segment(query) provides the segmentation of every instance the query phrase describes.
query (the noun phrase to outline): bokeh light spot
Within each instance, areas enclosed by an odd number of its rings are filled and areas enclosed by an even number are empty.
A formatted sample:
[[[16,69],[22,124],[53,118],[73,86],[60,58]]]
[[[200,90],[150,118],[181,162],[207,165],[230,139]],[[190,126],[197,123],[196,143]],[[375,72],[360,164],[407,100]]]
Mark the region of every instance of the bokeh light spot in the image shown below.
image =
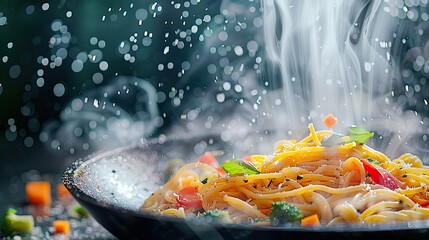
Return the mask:
[[[21,67],[18,65],[15,65],[11,66],[9,70],[9,74],[10,78],[15,79],[19,77],[21,73]]]
[[[65,91],[65,86],[61,83],[57,83],[54,87],[53,89],[54,95],[58,97],[62,97],[64,95]]]

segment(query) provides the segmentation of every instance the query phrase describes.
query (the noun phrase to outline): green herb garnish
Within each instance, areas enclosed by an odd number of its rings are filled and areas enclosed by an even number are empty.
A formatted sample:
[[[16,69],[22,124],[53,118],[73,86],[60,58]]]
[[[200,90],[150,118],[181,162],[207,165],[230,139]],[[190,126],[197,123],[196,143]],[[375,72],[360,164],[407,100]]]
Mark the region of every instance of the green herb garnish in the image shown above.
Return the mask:
[[[380,165],[381,163],[380,162],[376,160],[371,158],[367,158],[367,160],[371,163],[376,165]]]
[[[258,174],[260,173],[252,163],[245,161],[237,159],[222,163],[221,166],[226,172],[232,175],[243,174],[251,175]]]
[[[358,127],[356,125],[352,125],[346,129],[347,132],[350,137],[350,141],[353,141],[357,143],[363,144],[370,138],[375,134],[372,132],[370,132],[364,128]]]

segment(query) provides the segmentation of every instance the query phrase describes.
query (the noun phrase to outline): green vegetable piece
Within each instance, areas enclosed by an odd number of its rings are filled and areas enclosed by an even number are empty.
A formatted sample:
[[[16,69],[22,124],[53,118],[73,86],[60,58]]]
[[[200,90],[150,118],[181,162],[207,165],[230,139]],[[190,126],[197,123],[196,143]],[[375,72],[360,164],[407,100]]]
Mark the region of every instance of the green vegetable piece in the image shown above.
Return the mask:
[[[88,211],[81,206],[79,205],[77,205],[73,207],[73,212],[74,212],[81,218],[85,218],[89,217],[89,215]]]
[[[255,218],[254,221],[255,223],[262,222],[270,222],[270,220],[267,216],[266,218]]]
[[[225,223],[230,223],[231,221],[230,216],[228,211],[225,211],[217,209],[212,209],[214,210],[209,210],[205,212],[204,213],[204,220],[205,218],[208,222]]]
[[[29,233],[33,230],[34,226],[34,220],[33,216],[29,215],[16,215],[16,209],[12,208],[8,208],[10,209],[7,209],[4,215],[0,224],[0,228],[3,233],[8,236],[12,236],[16,233]]]
[[[381,163],[380,162],[376,160],[371,158],[367,158],[367,160],[371,163],[376,165],[380,165]]]
[[[340,134],[334,133],[329,137],[324,139],[323,139],[321,143],[321,146],[326,147],[330,147],[339,145],[344,143],[345,142],[341,139],[345,136]]]
[[[364,128],[358,127],[356,125],[352,125],[346,129],[348,134],[350,137],[350,141],[353,141],[357,143],[363,144],[370,138],[375,134],[372,132],[370,132]]]
[[[221,166],[226,172],[232,175],[240,174],[244,174],[251,175],[258,174],[260,173],[252,163],[246,161],[235,159],[237,160],[230,160],[232,161],[222,163]]]
[[[287,202],[273,202],[271,211],[269,214],[269,218],[273,225],[283,224],[291,222],[295,222],[300,221],[303,217],[303,216],[299,208],[298,208],[294,205]]]

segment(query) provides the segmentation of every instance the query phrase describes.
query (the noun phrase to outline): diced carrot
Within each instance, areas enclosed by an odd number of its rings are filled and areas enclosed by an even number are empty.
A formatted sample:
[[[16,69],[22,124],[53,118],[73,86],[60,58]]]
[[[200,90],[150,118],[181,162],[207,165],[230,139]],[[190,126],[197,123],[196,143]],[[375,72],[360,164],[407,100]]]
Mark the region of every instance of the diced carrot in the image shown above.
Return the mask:
[[[67,189],[63,184],[58,184],[56,189],[57,191],[57,196],[60,197],[67,197],[71,196],[70,192]]]
[[[271,213],[271,208],[268,208],[264,209],[260,209],[261,212],[266,215],[269,215],[270,211]]]
[[[320,226],[320,222],[319,219],[318,214],[314,214],[309,216],[308,216],[302,219],[301,220],[301,226]]]
[[[69,235],[70,233],[70,224],[68,220],[54,220],[53,223],[54,233],[56,234],[60,234]]]
[[[327,128],[330,129],[337,124],[337,118],[331,113],[329,114],[324,118],[323,117],[323,121]]]
[[[49,205],[51,202],[51,184],[47,181],[31,181],[26,184],[25,188],[27,199],[30,204],[37,205]]]

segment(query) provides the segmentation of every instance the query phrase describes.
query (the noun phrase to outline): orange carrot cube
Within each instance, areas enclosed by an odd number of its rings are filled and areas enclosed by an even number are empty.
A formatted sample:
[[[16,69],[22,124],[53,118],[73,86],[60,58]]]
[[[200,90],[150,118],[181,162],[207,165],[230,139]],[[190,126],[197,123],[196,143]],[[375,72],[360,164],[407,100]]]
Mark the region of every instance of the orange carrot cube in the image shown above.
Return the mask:
[[[30,204],[37,205],[49,205],[51,202],[51,184],[47,181],[31,181],[26,184],[25,188],[27,199]]]
[[[323,120],[324,123],[328,129],[332,129],[337,123],[337,118],[331,113],[327,115]]]
[[[56,220],[54,221],[53,222],[53,226],[55,235],[56,234],[60,234],[69,235],[70,233],[70,225],[69,221],[65,220]]]

